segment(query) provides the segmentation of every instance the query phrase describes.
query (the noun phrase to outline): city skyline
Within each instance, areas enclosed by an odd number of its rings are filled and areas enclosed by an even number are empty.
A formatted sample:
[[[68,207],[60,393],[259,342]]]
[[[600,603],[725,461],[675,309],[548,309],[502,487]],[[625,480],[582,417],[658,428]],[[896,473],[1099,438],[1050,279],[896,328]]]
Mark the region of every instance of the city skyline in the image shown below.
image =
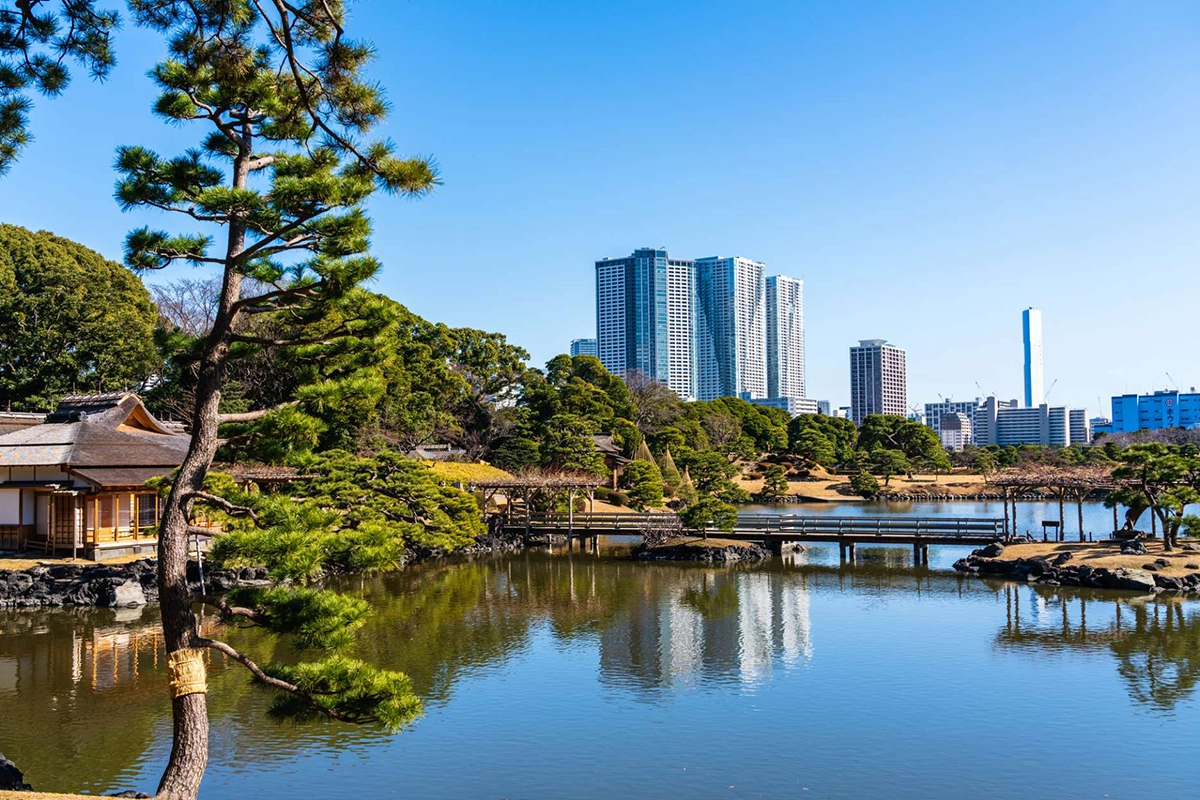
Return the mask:
[[[600,8],[418,4],[404,8],[410,47],[385,49],[372,69],[396,107],[389,129],[404,152],[435,154],[445,183],[419,204],[371,203],[373,253],[385,265],[375,288],[432,321],[502,332],[539,366],[595,327],[589,262],[600,252],[627,252],[631,243],[668,241],[690,253],[742,252],[804,281],[808,297],[807,394],[846,406],[845,348],[864,336],[883,334],[910,350],[909,396],[918,401],[987,395],[1022,398],[1022,355],[1013,315],[1030,304],[1044,310],[1045,384],[1058,380],[1052,402],[1106,412],[1109,396],[1168,388],[1200,384],[1186,335],[1161,336],[1151,348],[1114,320],[1143,317],[1123,304],[1136,274],[1173,287],[1156,298],[1156,319],[1187,319],[1190,298],[1200,291],[1200,235],[1194,229],[1200,155],[1188,138],[1200,120],[1192,79],[1199,59],[1191,4],[1128,5],[1067,0],[1057,4],[985,8],[919,3],[851,10],[781,3],[705,8],[686,15],[664,6],[616,3]],[[115,40],[121,61],[108,81],[94,85],[81,75],[56,101],[38,99],[31,114],[37,138],[6,178],[0,214],[8,222],[69,237],[119,261],[126,231],[165,224],[158,213],[122,213],[112,198],[115,147],[134,143],[173,153],[184,135],[151,119],[149,78],[136,66],[159,53],[153,33],[126,25]],[[629,29],[661,31],[669,43],[694,48],[718,46],[734,34],[753,37],[756,48],[735,61],[612,57],[634,52]],[[652,102],[675,118],[732,117],[740,124],[631,129],[631,112]],[[357,4],[351,14],[359,29],[386,29],[397,23],[390,4]],[[181,266],[145,276],[152,284],[204,275],[205,270]],[[133,123],[148,131],[130,142]]]

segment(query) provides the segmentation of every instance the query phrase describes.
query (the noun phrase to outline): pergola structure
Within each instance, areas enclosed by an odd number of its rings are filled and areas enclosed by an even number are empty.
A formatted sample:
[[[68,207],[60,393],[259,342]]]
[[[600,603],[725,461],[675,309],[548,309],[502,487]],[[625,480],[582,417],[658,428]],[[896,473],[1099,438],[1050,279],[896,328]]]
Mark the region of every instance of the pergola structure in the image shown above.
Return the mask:
[[[573,527],[574,515],[574,500],[577,495],[586,494],[589,501],[589,511],[594,510],[595,491],[606,482],[592,473],[537,470],[521,472],[506,478],[477,481],[473,483],[473,489],[483,492],[483,507],[486,515],[488,504],[497,494],[503,494],[508,500],[504,514],[507,519],[512,519],[514,500],[520,500],[523,507],[526,531],[529,531],[532,505],[540,501],[552,506],[559,498],[566,497],[567,502],[569,525]]]
[[[1111,477],[1111,468],[1103,465],[1083,465],[1071,467],[1040,465],[1028,465],[1005,471],[989,479],[988,483],[1003,488],[1005,507],[1005,528],[1009,535],[1016,536],[1016,511],[1018,499],[1024,491],[1046,490],[1058,498],[1059,512],[1057,537],[1059,541],[1065,540],[1065,505],[1068,500],[1077,505],[1079,541],[1084,541],[1083,500],[1093,493],[1106,493],[1118,487],[1119,482]],[[1113,523],[1114,533],[1120,529],[1117,508],[1113,505]]]

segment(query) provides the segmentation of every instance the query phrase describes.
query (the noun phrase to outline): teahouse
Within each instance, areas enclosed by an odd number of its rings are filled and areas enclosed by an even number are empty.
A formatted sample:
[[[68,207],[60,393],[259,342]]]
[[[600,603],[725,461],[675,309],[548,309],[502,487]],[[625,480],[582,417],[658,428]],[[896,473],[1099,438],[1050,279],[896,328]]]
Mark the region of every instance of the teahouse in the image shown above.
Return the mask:
[[[169,475],[182,461],[191,440],[180,427],[154,419],[135,393],[66,396],[42,422],[0,434],[0,549],[40,549],[50,553],[68,553],[97,560],[153,550],[157,543],[154,535],[159,513],[159,498],[144,484],[152,478]]]

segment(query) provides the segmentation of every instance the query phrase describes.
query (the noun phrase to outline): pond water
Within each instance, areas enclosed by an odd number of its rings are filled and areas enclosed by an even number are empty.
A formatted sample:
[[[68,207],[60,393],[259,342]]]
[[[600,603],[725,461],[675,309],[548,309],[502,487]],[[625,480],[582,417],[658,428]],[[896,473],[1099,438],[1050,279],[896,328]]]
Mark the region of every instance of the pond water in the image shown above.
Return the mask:
[[[912,569],[910,548],[860,547],[858,564],[839,567],[836,545],[814,546],[763,566],[730,568],[626,562],[613,542],[599,554],[531,552],[509,557],[429,564],[346,587],[369,598],[378,609],[359,639],[358,656],[408,673],[427,707],[424,717],[398,736],[336,723],[294,727],[265,719],[270,694],[249,685],[244,670],[214,657],[210,667],[211,759],[201,796],[210,800],[258,797],[555,798],[1071,798],[1196,796],[1195,754],[1200,747],[1200,603],[984,581],[945,569],[965,548],[934,548],[932,569]],[[156,612],[149,609],[0,612],[0,750],[22,768],[36,789],[99,793],[120,789],[153,791],[170,747],[170,721]],[[230,642],[261,660],[293,658],[285,644],[250,630],[224,631]],[[948,515],[990,515],[961,502]]]

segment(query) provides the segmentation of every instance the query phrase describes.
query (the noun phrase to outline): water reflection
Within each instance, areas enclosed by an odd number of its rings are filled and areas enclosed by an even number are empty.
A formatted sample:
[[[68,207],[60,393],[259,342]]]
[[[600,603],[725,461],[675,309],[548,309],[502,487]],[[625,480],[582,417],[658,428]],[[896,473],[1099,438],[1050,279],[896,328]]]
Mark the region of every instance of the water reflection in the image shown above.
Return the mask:
[[[1007,621],[995,640],[1001,648],[1047,653],[1069,650],[1112,654],[1131,700],[1157,711],[1167,712],[1195,693],[1200,676],[1200,614],[1193,603],[1169,596],[1132,598],[1111,593],[1084,590],[1054,591],[1047,587],[1003,586]],[[1020,598],[1027,597],[1025,610]]]
[[[838,684],[872,679],[886,660],[897,682],[926,684],[935,695],[955,675],[919,649],[911,661],[887,661],[915,637],[967,664],[986,693],[989,679],[998,698],[1026,688],[970,645],[980,641],[1023,662],[1055,654],[1097,658],[1109,677],[1114,669],[1131,701],[1158,714],[1172,713],[1195,696],[1200,673],[1200,614],[1195,603],[1013,584],[912,567],[909,548],[862,548],[856,566],[828,566],[828,552],[813,548],[757,568],[635,563],[589,554],[530,554],[494,560],[432,564],[378,579],[346,583],[344,589],[368,598],[377,611],[362,632],[357,655],[371,662],[406,671],[431,712],[456,700],[465,681],[487,681],[492,674],[540,668],[546,641],[597,667],[595,685],[604,697],[632,698],[651,711],[681,695],[762,694],[788,680],[834,680],[820,670],[840,669]],[[39,789],[103,792],[153,782],[170,742],[163,653],[154,609],[119,614],[104,610],[0,612],[0,751],[14,759]],[[349,751],[369,757],[393,740],[379,731],[335,725],[291,728],[266,721],[267,694],[251,689],[244,672],[212,658],[209,701],[215,723],[213,763],[227,774],[251,776],[281,765],[303,770],[304,760]],[[284,642],[247,629],[223,632],[240,649],[261,660],[294,658]],[[515,731],[555,725],[533,713],[513,716]],[[812,716],[845,714],[843,708],[824,708],[814,692]],[[432,715],[418,725],[455,725],[455,717]],[[793,712],[781,708],[767,711],[764,723]]]

